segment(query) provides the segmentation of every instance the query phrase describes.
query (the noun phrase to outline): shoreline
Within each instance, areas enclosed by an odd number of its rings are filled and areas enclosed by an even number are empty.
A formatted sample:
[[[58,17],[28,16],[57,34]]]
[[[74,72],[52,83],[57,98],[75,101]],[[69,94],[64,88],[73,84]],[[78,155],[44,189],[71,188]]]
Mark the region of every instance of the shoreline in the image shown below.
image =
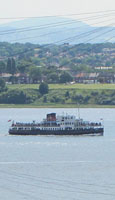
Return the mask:
[[[66,105],[62,104],[58,104],[54,105],[52,104],[48,105],[50,104],[46,105],[47,104],[43,105],[35,105],[29,104],[31,105],[27,104],[23,104],[25,105],[19,104],[0,104],[0,109],[5,108],[78,108],[78,106],[73,104],[64,104]],[[115,105],[94,105],[88,104],[90,105],[80,105],[79,108],[115,108]]]

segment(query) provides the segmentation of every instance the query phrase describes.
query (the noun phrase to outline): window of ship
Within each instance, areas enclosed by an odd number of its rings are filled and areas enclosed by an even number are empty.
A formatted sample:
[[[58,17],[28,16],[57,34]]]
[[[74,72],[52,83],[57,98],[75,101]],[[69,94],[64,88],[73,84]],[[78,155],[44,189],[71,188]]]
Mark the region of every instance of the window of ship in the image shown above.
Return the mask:
[[[25,130],[30,130],[30,128],[25,128]]]

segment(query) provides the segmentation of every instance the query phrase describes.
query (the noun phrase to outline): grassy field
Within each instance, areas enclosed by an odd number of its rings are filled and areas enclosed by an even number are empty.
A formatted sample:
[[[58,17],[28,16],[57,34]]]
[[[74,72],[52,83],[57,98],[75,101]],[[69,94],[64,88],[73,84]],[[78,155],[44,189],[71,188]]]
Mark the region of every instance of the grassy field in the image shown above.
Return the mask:
[[[70,84],[72,85],[68,84],[49,84],[49,89],[56,89],[54,90],[59,89],[79,89],[94,90],[115,90],[115,84]],[[22,89],[20,90],[27,89],[37,89],[39,88],[39,84],[16,84],[12,85],[8,85],[8,88],[11,89]]]
[[[72,98],[72,96],[75,96],[76,94],[80,95],[84,98],[88,98],[90,97],[89,101],[85,103],[80,103],[81,106],[79,107],[88,108],[94,107],[97,108],[115,108],[115,84],[49,84],[49,93],[45,96],[47,96],[47,103],[45,103],[44,98],[44,96],[37,97],[38,94],[39,84],[16,84],[12,85],[8,85],[8,87],[9,91],[15,89],[13,90],[17,89],[23,91],[27,94],[31,96],[31,97],[36,100],[30,101],[33,103],[25,104],[20,104],[22,105],[14,104],[0,104],[0,108],[43,108],[47,107],[64,108],[75,108],[78,106]],[[104,105],[101,103],[100,102],[102,102],[102,100],[108,101],[110,103]],[[65,95],[68,90],[70,95],[67,99]],[[59,98],[59,101],[52,101],[52,99],[55,100],[55,96],[58,100]],[[101,100],[99,101],[96,102],[95,100],[96,98]]]

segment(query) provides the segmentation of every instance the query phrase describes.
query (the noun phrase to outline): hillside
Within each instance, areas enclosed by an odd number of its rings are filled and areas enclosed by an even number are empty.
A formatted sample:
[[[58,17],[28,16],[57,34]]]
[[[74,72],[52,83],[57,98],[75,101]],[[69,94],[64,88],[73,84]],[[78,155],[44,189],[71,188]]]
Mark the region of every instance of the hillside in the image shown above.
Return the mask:
[[[13,43],[18,42],[24,43],[28,42],[36,44],[38,43],[41,44],[51,44],[49,43],[62,44],[68,42],[71,44],[76,44],[86,42],[91,40],[91,43],[98,43],[103,42],[109,38],[112,38],[114,35],[114,30],[110,30],[114,28],[112,27],[104,27],[106,28],[98,27],[94,27],[82,22],[83,21],[78,21],[70,18],[58,17],[45,17],[43,18],[38,18],[28,19],[12,22],[2,25],[0,25],[0,41],[3,42],[9,42]],[[112,41],[114,42],[114,37]]]
[[[6,72],[4,73],[8,72],[7,66],[7,62],[9,57],[13,57],[15,61],[17,70],[17,72],[29,73],[31,67],[39,67],[42,72],[43,75],[47,75],[51,72],[61,73],[61,72],[65,71],[69,71],[70,73],[89,72],[89,73],[94,72],[102,72],[100,71],[109,72],[114,72],[115,70],[115,44],[111,43],[91,44],[85,44],[71,45],[67,43],[68,44],[58,45],[41,45],[28,43],[24,44],[16,43],[12,44],[4,42],[5,43],[0,43],[0,71],[1,73]],[[105,70],[100,69],[105,67]],[[110,68],[109,71],[106,69]]]

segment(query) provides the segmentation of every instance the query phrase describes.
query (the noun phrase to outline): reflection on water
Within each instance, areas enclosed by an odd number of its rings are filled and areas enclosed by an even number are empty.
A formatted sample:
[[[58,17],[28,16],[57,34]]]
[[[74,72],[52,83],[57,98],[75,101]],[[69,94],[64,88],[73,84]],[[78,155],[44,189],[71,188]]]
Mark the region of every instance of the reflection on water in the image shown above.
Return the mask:
[[[18,121],[29,121],[36,120],[41,121],[48,112],[55,112],[59,114],[65,113],[76,114],[77,116],[77,109],[0,109],[0,120],[1,124],[0,129],[0,199],[7,200],[11,199],[14,200],[26,199],[31,200],[36,199],[45,200],[43,199],[52,200],[60,199],[69,200],[115,200],[115,171],[114,173],[115,165],[115,109],[81,109],[80,114],[83,119],[88,120],[97,121],[103,118],[105,130],[103,137],[94,136],[96,137],[86,136],[34,136],[9,136],[8,131],[9,125],[8,120],[10,119]]]

